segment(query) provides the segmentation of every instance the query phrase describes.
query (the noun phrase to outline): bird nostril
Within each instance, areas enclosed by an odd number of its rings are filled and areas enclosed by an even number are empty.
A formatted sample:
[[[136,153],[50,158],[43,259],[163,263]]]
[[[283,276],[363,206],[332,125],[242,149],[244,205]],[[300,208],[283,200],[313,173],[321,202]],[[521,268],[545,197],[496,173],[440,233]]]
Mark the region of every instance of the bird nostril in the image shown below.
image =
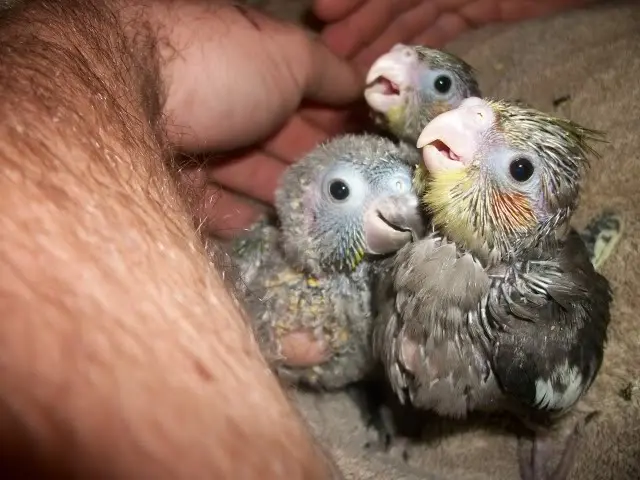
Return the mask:
[[[400,43],[395,45],[395,46],[391,48],[390,52],[394,53],[398,60],[407,61],[412,61],[416,59],[416,54],[413,49],[409,46]]]
[[[415,54],[413,50],[411,48],[407,47],[406,47],[404,51],[402,53],[404,59],[409,61],[414,60],[415,56]]]
[[[491,123],[492,111],[488,110],[482,106],[478,106],[473,109],[473,117],[475,124],[479,126],[483,126]]]

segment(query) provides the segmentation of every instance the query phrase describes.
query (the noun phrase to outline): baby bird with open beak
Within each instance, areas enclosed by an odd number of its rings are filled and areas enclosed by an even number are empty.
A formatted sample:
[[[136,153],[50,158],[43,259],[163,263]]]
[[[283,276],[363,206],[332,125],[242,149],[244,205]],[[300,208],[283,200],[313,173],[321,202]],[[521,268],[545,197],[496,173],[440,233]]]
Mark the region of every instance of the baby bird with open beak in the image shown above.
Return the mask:
[[[535,431],[532,453],[520,457],[523,479],[567,478],[580,427],[568,439],[562,460],[554,471],[549,473],[544,452],[545,435],[554,420],[570,410],[590,388],[602,364],[612,297],[608,281],[595,271],[583,242],[569,226],[589,157],[596,155],[590,144],[602,138],[597,132],[515,103],[468,98],[455,109],[438,116],[425,127],[417,142],[424,156],[413,183],[433,217],[434,231],[417,242],[405,245],[394,258],[387,260],[391,273],[380,277],[374,296],[379,299],[374,326],[374,354],[382,361],[389,382],[401,401],[448,416],[464,417],[471,411],[508,411],[516,415]]]
[[[421,46],[412,46],[397,44],[388,52],[377,59],[368,71],[364,96],[373,114],[377,124],[400,139],[414,145],[420,133],[427,123],[441,113],[457,107],[466,98],[472,96],[480,96],[480,91],[471,66],[456,56],[443,51]]]
[[[276,193],[277,221],[263,220],[249,233],[249,240],[241,238],[236,242],[234,254],[244,280],[244,301],[264,352],[282,379],[295,384],[324,389],[335,389],[350,385],[366,377],[372,366],[371,343],[371,265],[424,234],[423,218],[418,197],[412,187],[413,166],[419,161],[419,151],[374,135],[343,135],[320,145],[286,171]]]

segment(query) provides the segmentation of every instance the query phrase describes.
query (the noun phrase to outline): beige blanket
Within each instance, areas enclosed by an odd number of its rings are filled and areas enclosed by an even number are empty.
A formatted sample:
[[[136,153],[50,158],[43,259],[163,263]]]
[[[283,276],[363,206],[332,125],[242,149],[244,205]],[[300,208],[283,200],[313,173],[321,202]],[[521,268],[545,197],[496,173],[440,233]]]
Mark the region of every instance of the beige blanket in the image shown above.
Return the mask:
[[[605,208],[614,209],[624,214],[625,234],[602,270],[612,283],[615,296],[610,338],[601,374],[580,408],[601,410],[601,415],[587,426],[571,479],[640,479],[640,287],[640,259],[638,255],[640,221],[640,2],[604,4],[593,8],[520,24],[496,26],[472,32],[446,48],[460,55],[478,69],[481,85],[485,95],[524,100],[542,109],[553,111],[593,127],[607,131],[611,144],[601,148],[603,159],[593,164],[575,222],[578,227]],[[512,433],[482,426],[449,428],[436,421],[426,427],[425,442],[408,445],[408,460],[402,458],[399,446],[388,453],[373,454],[364,449],[365,442],[372,439],[372,433],[366,429],[352,401],[344,394],[318,396],[299,394],[300,405],[318,434],[331,446],[347,479],[423,479],[488,480],[517,479],[516,440]],[[268,11],[289,19],[298,18],[306,2],[287,0],[266,0]],[[554,98],[570,96],[561,106],[554,106]]]

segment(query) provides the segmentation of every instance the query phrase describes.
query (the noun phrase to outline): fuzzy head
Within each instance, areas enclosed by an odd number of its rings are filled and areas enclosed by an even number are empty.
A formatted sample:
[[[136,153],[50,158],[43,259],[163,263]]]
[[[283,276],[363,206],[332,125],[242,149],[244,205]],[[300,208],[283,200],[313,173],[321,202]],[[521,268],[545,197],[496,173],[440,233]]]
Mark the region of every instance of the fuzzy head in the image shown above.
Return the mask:
[[[419,153],[413,148],[407,148],[380,137],[371,135],[343,135],[320,145],[286,172],[276,193],[276,207],[281,225],[283,248],[289,262],[294,266],[313,275],[320,276],[327,273],[353,271],[367,255],[383,255],[394,252],[421,233],[422,221],[418,198],[412,188],[413,165],[419,162]]]
[[[398,43],[387,53],[376,60],[368,72],[366,80],[365,98],[377,122],[397,137],[414,144],[425,125],[439,114],[457,107],[466,97],[481,95],[472,67],[459,58],[442,51],[420,46],[408,46]]]
[[[468,98],[456,109],[438,116],[425,127],[417,143],[418,148],[423,148],[423,163],[415,174],[414,186],[423,193],[423,203],[432,211],[434,224],[453,240],[479,255],[490,254],[502,259],[515,258],[527,250],[556,240],[556,236],[566,228],[577,203],[581,181],[591,155],[597,155],[589,142],[604,140],[601,133],[516,103]]]

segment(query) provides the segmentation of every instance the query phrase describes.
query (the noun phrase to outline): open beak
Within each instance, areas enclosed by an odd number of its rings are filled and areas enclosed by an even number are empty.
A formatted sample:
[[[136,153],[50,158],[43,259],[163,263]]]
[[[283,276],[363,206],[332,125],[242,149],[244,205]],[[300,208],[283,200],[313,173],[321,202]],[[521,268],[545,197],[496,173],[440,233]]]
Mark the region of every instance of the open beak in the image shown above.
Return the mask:
[[[409,83],[411,70],[418,65],[418,58],[412,48],[398,43],[388,52],[377,59],[371,67],[367,75],[364,96],[370,107],[377,112],[384,113],[397,106],[402,102],[406,87]]]
[[[370,205],[365,214],[364,223],[365,249],[368,254],[381,255],[393,253],[409,242],[418,240],[424,234],[424,227],[417,196],[411,194],[401,194],[378,199]]]
[[[422,149],[424,165],[431,171],[454,170],[463,169],[471,163],[482,142],[484,136],[494,123],[495,117],[493,110],[487,102],[477,97],[470,97],[461,102],[459,107],[439,115],[429,122],[420,135],[417,142],[417,147]]]

